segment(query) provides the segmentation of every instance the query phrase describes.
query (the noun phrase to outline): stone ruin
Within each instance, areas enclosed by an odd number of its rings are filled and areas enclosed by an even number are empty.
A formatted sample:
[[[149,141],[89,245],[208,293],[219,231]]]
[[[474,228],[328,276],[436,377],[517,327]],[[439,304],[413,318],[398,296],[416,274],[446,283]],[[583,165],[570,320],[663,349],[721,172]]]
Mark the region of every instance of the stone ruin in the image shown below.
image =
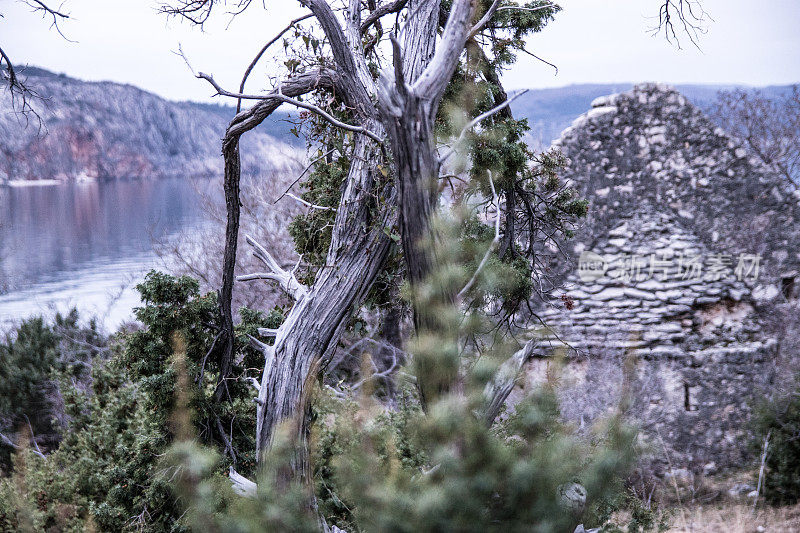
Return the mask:
[[[619,400],[624,361],[630,361],[631,413],[640,423],[642,439],[656,464],[676,464],[710,472],[747,463],[747,419],[756,396],[763,393],[775,378],[775,362],[780,343],[776,309],[794,304],[800,259],[800,213],[797,190],[767,167],[739,141],[730,137],[675,90],[656,84],[636,86],[631,92],[600,98],[554,143],[570,161],[565,176],[591,204],[586,222],[565,246],[572,260],[556,275],[563,289],[542,306],[540,316],[549,328],[527,375],[531,381],[539,381],[556,353],[565,354],[565,411],[583,426]]]

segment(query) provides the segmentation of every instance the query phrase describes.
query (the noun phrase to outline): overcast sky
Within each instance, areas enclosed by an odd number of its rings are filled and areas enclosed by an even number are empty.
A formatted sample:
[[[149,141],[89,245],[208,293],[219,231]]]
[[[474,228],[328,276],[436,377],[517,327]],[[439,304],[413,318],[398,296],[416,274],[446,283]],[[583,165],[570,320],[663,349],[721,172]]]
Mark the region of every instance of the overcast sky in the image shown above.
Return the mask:
[[[712,19],[707,22],[707,33],[699,38],[699,51],[682,35],[682,50],[649,32],[655,22],[659,0],[560,0],[564,9],[546,29],[529,40],[529,50],[559,66],[558,72],[526,55],[504,77],[507,88],[562,86],[575,83],[607,83],[649,81],[676,83],[702,83],[762,85],[800,83],[800,0],[703,0],[703,5]],[[304,12],[295,0],[265,0],[266,10],[255,3],[245,14],[232,20],[221,11],[202,31],[176,19],[170,21],[156,11],[158,2],[150,0],[65,0],[64,9],[72,18],[61,26],[65,35],[74,42],[65,41],[25,4],[17,0],[0,0],[0,44],[16,63],[29,63],[86,80],[109,80],[130,83],[174,100],[209,100],[211,92],[205,82],[195,79],[182,59],[172,53],[180,45],[196,70],[212,73],[226,87],[234,88],[254,53],[291,19]],[[276,68],[275,61],[266,61],[263,68],[252,75],[251,91],[265,87],[265,73]]]

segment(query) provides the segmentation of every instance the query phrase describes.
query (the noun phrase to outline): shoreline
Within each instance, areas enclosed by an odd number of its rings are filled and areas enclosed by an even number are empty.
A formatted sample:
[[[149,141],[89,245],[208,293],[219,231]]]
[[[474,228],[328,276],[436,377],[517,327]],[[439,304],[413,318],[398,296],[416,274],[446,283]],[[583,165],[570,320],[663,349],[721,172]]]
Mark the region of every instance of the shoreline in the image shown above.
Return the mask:
[[[3,186],[15,188],[29,187],[48,186],[52,186],[59,185],[66,182],[55,179],[43,179],[41,180],[11,180],[2,183]]]

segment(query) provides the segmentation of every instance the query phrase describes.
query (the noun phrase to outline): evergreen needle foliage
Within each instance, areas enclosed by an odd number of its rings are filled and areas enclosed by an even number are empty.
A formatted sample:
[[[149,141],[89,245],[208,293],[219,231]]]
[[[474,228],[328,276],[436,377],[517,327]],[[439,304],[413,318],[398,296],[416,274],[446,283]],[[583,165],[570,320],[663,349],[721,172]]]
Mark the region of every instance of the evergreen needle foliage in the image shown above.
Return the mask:
[[[91,526],[102,531],[178,531],[186,529],[179,519],[183,513],[174,494],[175,470],[164,466],[160,460],[174,440],[173,415],[176,409],[176,381],[180,373],[175,365],[174,335],[179,333],[184,349],[181,370],[187,377],[185,388],[193,427],[200,441],[230,452],[217,458],[215,465],[220,472],[235,463],[242,472],[251,473],[254,467],[254,405],[246,378],[248,372],[261,366],[260,353],[249,346],[248,334],[254,334],[258,327],[276,327],[282,318],[278,311],[266,316],[243,308],[237,332],[237,363],[233,374],[238,378],[229,382],[230,401],[220,404],[213,400],[217,372],[216,362],[208,354],[217,333],[216,294],[200,295],[197,280],[152,272],[138,288],[144,303],[135,313],[143,327],[124,330],[111,339],[109,350],[93,358],[90,373],[83,384],[74,378],[74,368],[53,363],[63,358],[70,344],[54,340],[59,331],[69,330],[73,340],[76,328],[86,338],[94,339],[97,335],[92,323],[88,329],[79,329],[77,313],[65,319],[57,317],[54,326],[46,326],[40,318],[23,324],[13,342],[8,341],[14,352],[35,347],[23,364],[41,363],[42,371],[26,374],[15,358],[3,359],[1,363],[13,369],[12,375],[25,374],[35,383],[45,374],[58,381],[63,406],[58,429],[62,439],[57,449],[43,458],[26,445],[14,453],[14,475],[0,480],[0,531],[15,531],[27,522],[37,531],[84,531]],[[7,405],[18,397],[5,392],[0,398]],[[17,404],[23,414],[31,403]],[[42,353],[51,355],[44,362],[37,356]]]
[[[180,484],[187,506],[188,522],[212,531],[319,530],[317,511],[327,522],[350,531],[569,531],[579,523],[585,509],[610,496],[632,460],[632,433],[614,416],[589,439],[582,439],[560,416],[555,390],[547,383],[496,424],[488,424],[480,414],[486,401],[484,389],[509,347],[500,335],[479,333],[490,330],[486,314],[476,309],[465,314],[462,308],[443,296],[466,283],[471,275],[459,237],[464,220],[437,221],[436,253],[440,264],[427,284],[407,294],[436,318],[435,325],[411,343],[416,376],[425,375],[447,392],[422,410],[413,382],[402,385],[395,409],[388,409],[377,401],[367,386],[356,396],[343,399],[328,386],[317,388],[311,436],[313,487],[283,476],[294,459],[291,420],[268,455],[259,477],[256,497],[231,501],[230,489],[214,470],[214,452],[189,440],[171,448],[176,468],[185,473]],[[490,280],[502,272],[502,266],[489,266],[481,279]]]
[[[763,451],[764,442],[768,439],[765,474],[763,481],[763,495],[769,503],[779,505],[792,505],[800,501],[800,376],[789,385],[788,390],[775,392],[773,397],[757,406],[753,416],[754,438],[752,443],[753,455],[759,457]]]

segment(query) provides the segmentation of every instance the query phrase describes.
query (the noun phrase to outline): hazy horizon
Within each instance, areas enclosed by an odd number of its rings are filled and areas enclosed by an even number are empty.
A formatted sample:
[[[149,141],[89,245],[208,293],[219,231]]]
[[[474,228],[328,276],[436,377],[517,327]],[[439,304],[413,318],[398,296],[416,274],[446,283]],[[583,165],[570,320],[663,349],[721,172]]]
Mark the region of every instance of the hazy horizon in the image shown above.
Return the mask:
[[[507,88],[551,88],[583,84],[624,84],[652,81],[674,84],[771,86],[800,83],[800,37],[793,26],[800,18],[800,3],[795,0],[772,0],[768,9],[753,9],[753,3],[745,0],[703,0],[710,17],[704,24],[706,32],[698,37],[699,49],[681,35],[681,48],[651,34],[658,5],[655,0],[615,0],[607,3],[594,0],[561,0],[563,11],[540,33],[528,39],[528,49],[559,67],[557,75],[553,68],[525,54],[502,77]],[[131,84],[175,101],[221,102],[205,81],[195,79],[183,59],[173,53],[180,45],[196,71],[210,72],[226,88],[237,87],[243,71],[257,50],[290,20],[306,12],[295,2],[266,1],[266,10],[255,6],[233,20],[222,8],[206,25],[203,31],[177,19],[168,19],[157,11],[158,2],[135,0],[67,0],[63,8],[72,17],[60,26],[71,42],[63,38],[22,2],[12,2],[2,8],[5,16],[0,22],[6,52],[18,64],[29,64],[88,81],[108,81]],[[270,51],[279,57],[265,57],[248,82],[251,92],[270,86],[269,78],[279,72],[281,63],[279,44]]]
[[[763,85],[755,85],[743,83],[705,83],[701,82],[689,83],[674,83],[667,81],[657,81],[644,79],[633,81],[601,82],[579,82],[549,87],[524,87],[531,91],[558,91],[570,88],[609,86],[631,86],[646,83],[661,83],[676,87],[718,88],[721,90],[738,87],[757,89],[765,89],[790,86],[800,84],[800,82]],[[56,75],[63,75],[69,78],[88,83],[114,83],[132,86],[151,93],[170,101],[217,105],[231,107],[235,107],[235,101],[218,96],[207,99],[194,100],[188,99],[173,99],[162,95],[141,84],[119,81],[111,79],[86,79],[69,73],[47,68],[33,64],[16,65],[19,74],[24,76],[26,69],[41,69]],[[288,110],[293,108],[285,106],[281,106]],[[515,90],[523,89],[522,87]]]

